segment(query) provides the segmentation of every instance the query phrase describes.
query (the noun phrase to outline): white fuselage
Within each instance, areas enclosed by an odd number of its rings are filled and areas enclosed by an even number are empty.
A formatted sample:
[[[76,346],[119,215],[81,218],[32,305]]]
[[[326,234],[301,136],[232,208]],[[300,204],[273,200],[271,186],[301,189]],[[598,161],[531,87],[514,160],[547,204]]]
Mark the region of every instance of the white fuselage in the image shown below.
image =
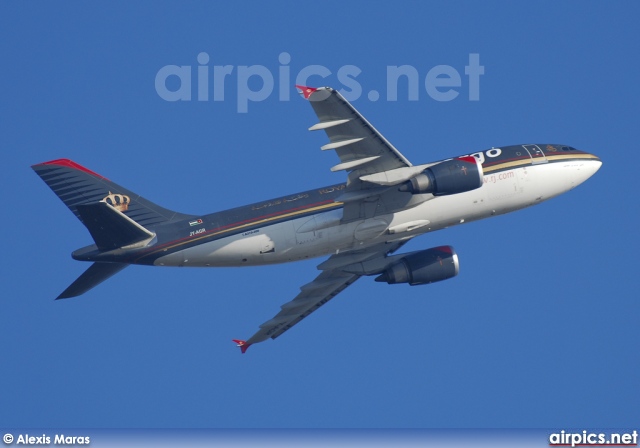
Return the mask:
[[[424,233],[525,208],[569,191],[589,178],[601,167],[600,160],[568,160],[564,162],[528,165],[494,173],[485,174],[483,187],[468,192],[431,198],[414,207],[393,213],[377,215],[372,219],[340,223],[342,208],[263,227],[185,249],[157,259],[155,264],[162,266],[220,267],[225,266],[242,266],[281,263],[323,256],[383,243],[408,239]],[[314,218],[333,224],[318,230],[305,231],[309,226],[304,225]]]

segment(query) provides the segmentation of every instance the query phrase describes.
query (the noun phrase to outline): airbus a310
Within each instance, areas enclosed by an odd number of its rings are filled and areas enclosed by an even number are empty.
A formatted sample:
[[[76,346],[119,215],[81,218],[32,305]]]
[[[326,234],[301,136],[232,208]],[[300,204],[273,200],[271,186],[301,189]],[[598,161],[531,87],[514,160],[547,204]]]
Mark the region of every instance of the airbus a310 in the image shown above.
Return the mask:
[[[300,288],[300,293],[246,340],[234,340],[244,353],[250,345],[280,336],[363,276],[376,276],[374,281],[398,284],[423,285],[455,277],[459,270],[458,256],[451,246],[443,246],[407,253],[395,254],[406,242],[422,234],[528,207],[569,191],[589,178],[602,166],[599,157],[569,146],[557,144],[525,144],[497,147],[427,164],[413,165],[362,116],[341,94],[332,89],[297,86],[313,108],[319,120],[309,130],[326,132],[329,140],[321,149],[335,152],[341,161],[330,170],[347,172],[345,182],[206,215],[183,214],[163,208],[67,158],[34,165],[33,169],[87,228],[95,243],[71,253],[74,259],[93,263],[84,273],[59,295],[58,299],[73,297],[84,293],[131,264],[194,267],[251,266],[289,262],[330,255],[318,267],[320,275]]]

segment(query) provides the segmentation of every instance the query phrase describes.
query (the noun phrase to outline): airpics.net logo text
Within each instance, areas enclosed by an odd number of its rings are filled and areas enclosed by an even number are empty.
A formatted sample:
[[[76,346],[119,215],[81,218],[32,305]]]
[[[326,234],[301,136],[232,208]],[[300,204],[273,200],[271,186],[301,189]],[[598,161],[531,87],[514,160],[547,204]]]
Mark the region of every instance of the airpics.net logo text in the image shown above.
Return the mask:
[[[345,65],[333,70],[322,65],[307,65],[298,70],[292,70],[290,53],[283,52],[278,55],[278,66],[275,70],[263,65],[212,65],[209,53],[201,52],[196,57],[197,65],[166,65],[159,69],[155,77],[155,89],[161,99],[171,102],[181,101],[222,102],[226,99],[225,94],[235,89],[237,113],[248,113],[250,103],[264,101],[271,97],[277,91],[278,101],[289,101],[293,85],[310,85],[316,87],[330,85],[335,88],[349,101],[356,101],[365,93],[358,78],[363,72],[357,65]],[[369,101],[377,101],[383,98],[387,101],[399,101],[399,91],[403,91],[401,100],[418,101],[426,92],[427,97],[440,102],[452,101],[459,98],[462,87],[468,87],[468,101],[480,101],[480,77],[485,74],[485,67],[480,64],[479,53],[469,53],[468,64],[460,71],[451,65],[435,65],[423,74],[413,65],[386,66],[386,84],[383,96],[377,89],[368,90],[365,95]],[[331,78],[335,75],[336,85]]]

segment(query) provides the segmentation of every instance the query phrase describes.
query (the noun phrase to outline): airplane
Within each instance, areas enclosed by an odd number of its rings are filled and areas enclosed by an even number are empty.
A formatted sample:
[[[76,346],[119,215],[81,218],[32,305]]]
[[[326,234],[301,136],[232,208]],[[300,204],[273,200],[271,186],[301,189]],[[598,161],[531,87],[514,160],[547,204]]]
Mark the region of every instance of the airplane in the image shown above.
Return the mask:
[[[86,227],[94,240],[93,244],[74,251],[71,256],[76,260],[92,262],[91,266],[56,298],[63,299],[81,295],[132,264],[162,266],[201,267],[254,266],[290,262],[329,255],[318,267],[320,273],[315,279],[301,286],[299,294],[288,302],[249,339],[233,339],[243,354],[253,344],[278,337],[315,311],[363,276],[375,276],[375,281],[396,284],[423,285],[452,278],[459,273],[458,255],[451,246],[441,246],[407,253],[395,254],[406,242],[422,234],[514,211],[537,204],[571,190],[595,174],[603,164],[598,157],[570,146],[557,144],[524,144],[496,147],[422,165],[413,165],[337,91],[329,87],[296,86],[317,115],[318,121],[308,130],[325,132],[329,140],[320,150],[336,152],[341,162],[330,168],[332,172],[346,171],[346,181],[206,215],[185,214],[166,209],[117,184],[69,159],[59,159],[34,165],[33,169]]]

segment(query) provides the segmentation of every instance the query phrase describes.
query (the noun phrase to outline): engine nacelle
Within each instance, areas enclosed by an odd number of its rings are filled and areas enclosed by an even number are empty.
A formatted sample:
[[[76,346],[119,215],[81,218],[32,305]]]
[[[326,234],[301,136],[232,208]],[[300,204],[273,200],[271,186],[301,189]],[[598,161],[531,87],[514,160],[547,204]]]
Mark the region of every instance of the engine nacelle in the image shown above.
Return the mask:
[[[431,193],[435,196],[450,195],[470,191],[481,187],[483,183],[483,175],[482,166],[477,158],[472,156],[466,156],[445,161],[429,167],[416,176],[405,182],[399,189],[401,191],[406,191],[416,194],[422,194]]]
[[[414,253],[400,259],[385,269],[380,276],[374,280],[378,282],[387,282],[388,284],[407,283],[411,285],[417,285],[426,284],[448,279],[457,275],[459,271],[459,264],[457,255],[451,246],[441,246]]]

